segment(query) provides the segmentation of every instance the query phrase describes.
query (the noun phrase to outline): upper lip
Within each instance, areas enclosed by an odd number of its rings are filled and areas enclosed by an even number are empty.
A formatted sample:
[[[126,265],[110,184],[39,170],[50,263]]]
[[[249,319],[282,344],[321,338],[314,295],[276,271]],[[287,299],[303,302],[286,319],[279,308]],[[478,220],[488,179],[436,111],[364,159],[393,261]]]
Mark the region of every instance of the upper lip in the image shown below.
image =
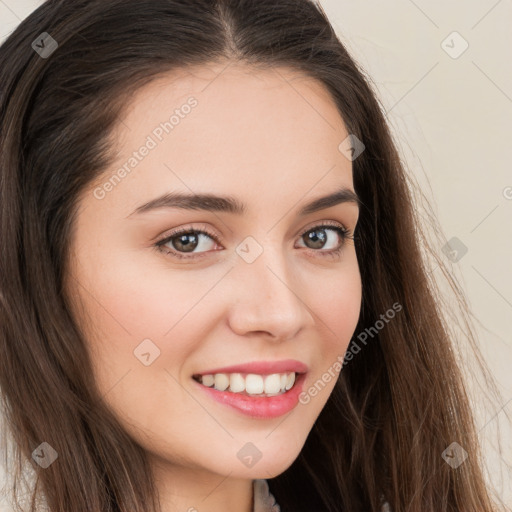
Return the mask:
[[[272,361],[257,361],[229,366],[216,368],[194,374],[195,375],[204,375],[222,373],[247,373],[262,374],[285,373],[293,372],[300,373],[305,373],[309,370],[307,365],[299,361],[291,359],[286,360]]]

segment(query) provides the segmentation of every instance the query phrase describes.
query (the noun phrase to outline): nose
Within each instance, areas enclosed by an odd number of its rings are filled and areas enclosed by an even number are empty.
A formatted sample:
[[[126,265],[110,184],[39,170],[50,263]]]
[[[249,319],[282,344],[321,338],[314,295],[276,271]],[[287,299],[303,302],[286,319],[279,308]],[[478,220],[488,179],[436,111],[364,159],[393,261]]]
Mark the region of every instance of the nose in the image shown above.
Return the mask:
[[[229,315],[229,323],[232,330],[243,337],[250,334],[261,336],[263,332],[268,337],[276,341],[282,341],[296,337],[300,331],[312,325],[314,320],[311,311],[308,306],[307,283],[302,283],[295,275],[283,255],[277,255],[266,248],[261,255],[252,263],[248,263],[240,259],[237,263],[231,277],[233,284],[232,304]]]

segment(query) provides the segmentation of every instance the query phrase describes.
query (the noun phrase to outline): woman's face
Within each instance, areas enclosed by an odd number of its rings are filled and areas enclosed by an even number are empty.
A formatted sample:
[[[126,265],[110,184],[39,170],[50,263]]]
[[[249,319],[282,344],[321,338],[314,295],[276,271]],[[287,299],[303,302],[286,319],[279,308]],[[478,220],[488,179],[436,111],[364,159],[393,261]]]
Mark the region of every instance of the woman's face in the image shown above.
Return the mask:
[[[287,69],[261,71],[238,65],[215,64],[165,76],[137,91],[116,130],[118,150],[115,164],[81,197],[73,240],[68,293],[85,308],[78,321],[87,338],[99,392],[132,437],[147,450],[159,471],[217,475],[246,479],[269,478],[280,474],[295,460],[334,386],[339,366],[357,324],[361,299],[361,283],[354,243],[337,228],[354,231],[359,213],[356,201],[316,201],[346,188],[353,193],[352,163],[338,147],[349,135],[330,96],[320,83]],[[250,397],[263,389],[280,391],[292,378],[267,375],[306,371],[283,396]],[[199,374],[218,374],[211,378],[219,388],[245,386],[244,393],[210,389],[192,377]],[[259,366],[217,371],[227,366],[282,362],[282,366]],[[317,382],[317,393],[307,392]],[[196,195],[213,197],[192,199]]]

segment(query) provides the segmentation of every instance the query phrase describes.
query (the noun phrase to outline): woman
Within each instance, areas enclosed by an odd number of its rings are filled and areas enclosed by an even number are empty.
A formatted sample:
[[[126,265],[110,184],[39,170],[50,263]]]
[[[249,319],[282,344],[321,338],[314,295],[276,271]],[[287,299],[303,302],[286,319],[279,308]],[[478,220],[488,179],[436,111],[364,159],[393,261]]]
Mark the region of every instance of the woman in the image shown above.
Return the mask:
[[[68,0],[46,2],[22,23],[0,48],[2,143],[1,216],[1,385],[6,418],[18,454],[30,460],[37,479],[32,505],[55,511],[342,511],[497,511],[484,484],[471,412],[441,312],[421,254],[417,223],[407,179],[374,93],[317,5],[307,0]],[[12,475],[17,483],[23,471],[20,463]]]

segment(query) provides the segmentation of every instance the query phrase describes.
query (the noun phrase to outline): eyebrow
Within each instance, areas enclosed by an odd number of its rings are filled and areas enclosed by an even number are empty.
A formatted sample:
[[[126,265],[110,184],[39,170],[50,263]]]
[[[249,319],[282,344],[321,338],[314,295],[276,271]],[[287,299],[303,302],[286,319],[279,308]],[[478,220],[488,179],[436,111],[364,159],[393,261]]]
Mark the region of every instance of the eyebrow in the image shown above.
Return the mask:
[[[161,208],[179,208],[189,210],[199,210],[219,212],[224,212],[239,215],[243,215],[246,211],[245,205],[236,198],[231,196],[219,196],[211,194],[186,194],[178,192],[173,192],[164,194],[136,208],[128,217],[137,214],[142,214],[149,211]],[[360,199],[353,190],[346,188],[341,188],[333,193],[316,199],[302,207],[298,214],[300,217],[343,203],[355,203],[359,208],[362,204]]]

